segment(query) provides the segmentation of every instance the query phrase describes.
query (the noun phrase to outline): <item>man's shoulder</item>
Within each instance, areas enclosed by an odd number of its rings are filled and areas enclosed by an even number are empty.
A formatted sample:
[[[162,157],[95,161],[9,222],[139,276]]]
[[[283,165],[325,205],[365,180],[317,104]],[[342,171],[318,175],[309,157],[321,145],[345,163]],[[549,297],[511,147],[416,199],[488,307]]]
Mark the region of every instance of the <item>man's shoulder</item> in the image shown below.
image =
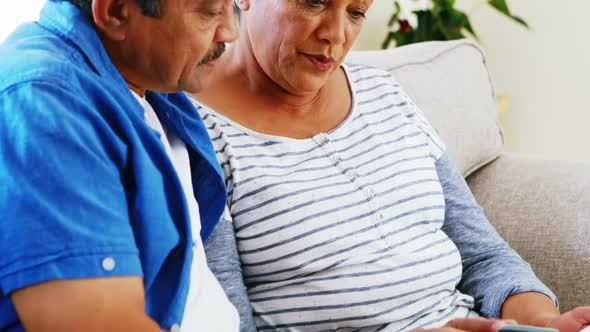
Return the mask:
[[[0,93],[0,127],[7,123],[27,122],[27,126],[11,127],[15,135],[25,136],[40,132],[44,132],[63,137],[67,134],[62,128],[84,128],[86,135],[93,139],[97,137],[99,132],[110,132],[124,118],[120,115],[131,109],[140,107],[125,87],[122,89],[110,79],[100,76],[91,63],[79,49],[66,38],[46,30],[37,24],[31,23],[20,27],[0,47]]]
[[[55,85],[64,85],[73,90],[77,84],[89,79],[92,69],[86,64],[82,54],[67,40],[47,31],[35,23],[28,23],[18,28],[0,47],[0,57],[2,61],[0,65],[0,94],[13,87],[34,82],[44,82]]]

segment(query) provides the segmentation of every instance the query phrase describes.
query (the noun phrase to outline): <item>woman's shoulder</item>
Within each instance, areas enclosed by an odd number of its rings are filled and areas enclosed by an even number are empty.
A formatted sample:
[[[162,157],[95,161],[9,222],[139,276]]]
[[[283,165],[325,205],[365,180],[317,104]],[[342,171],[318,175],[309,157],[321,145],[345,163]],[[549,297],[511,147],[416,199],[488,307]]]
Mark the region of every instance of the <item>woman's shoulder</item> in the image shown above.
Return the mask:
[[[210,126],[218,122],[220,122],[214,109],[204,103],[195,97],[187,93],[187,96],[197,111],[204,123],[206,127],[210,130]]]
[[[373,98],[384,95],[391,97],[387,99],[402,99],[406,97],[402,87],[393,74],[382,69],[363,64],[344,64],[343,68],[346,74],[350,88],[357,100],[358,101],[364,98]]]
[[[345,64],[344,69],[348,79],[350,88],[354,96],[356,107],[361,111],[371,112],[375,109],[387,108],[391,112],[399,112],[407,116],[414,111],[411,106],[413,106],[413,102],[404,90],[402,86],[397,80],[392,73],[384,70],[367,65],[361,64]]]
[[[417,128],[420,131],[424,132],[434,147],[434,154],[438,156],[445,148],[436,131],[429,122],[418,106],[395,78],[393,74],[383,70],[366,65],[352,65],[348,64],[345,68],[352,89],[354,94],[356,111],[360,117],[364,117],[370,122],[381,122],[391,119],[395,119],[402,122],[406,125]]]
[[[221,148],[216,145],[224,145],[229,144],[228,137],[233,137],[234,131],[235,131],[225,117],[217,112],[211,107],[193,96],[187,94],[188,97],[197,111],[216,149]]]
[[[396,78],[394,74],[388,71],[370,65],[359,63],[349,63],[347,62],[342,65],[348,77],[352,84],[357,85],[363,85],[372,84],[376,82],[392,82],[395,84],[399,85]]]

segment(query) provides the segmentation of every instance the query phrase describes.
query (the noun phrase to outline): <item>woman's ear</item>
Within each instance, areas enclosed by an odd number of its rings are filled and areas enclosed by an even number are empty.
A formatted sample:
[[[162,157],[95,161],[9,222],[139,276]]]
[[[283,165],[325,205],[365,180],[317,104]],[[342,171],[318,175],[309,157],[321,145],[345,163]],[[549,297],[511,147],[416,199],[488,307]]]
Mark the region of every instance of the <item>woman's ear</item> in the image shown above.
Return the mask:
[[[122,41],[126,39],[127,35],[126,29],[128,25],[129,16],[132,4],[130,2],[134,0],[94,0],[92,3],[92,10],[94,23],[97,29],[101,31],[104,35],[114,41]]]
[[[250,7],[250,0],[235,0],[235,2],[242,12],[243,11],[248,11]]]

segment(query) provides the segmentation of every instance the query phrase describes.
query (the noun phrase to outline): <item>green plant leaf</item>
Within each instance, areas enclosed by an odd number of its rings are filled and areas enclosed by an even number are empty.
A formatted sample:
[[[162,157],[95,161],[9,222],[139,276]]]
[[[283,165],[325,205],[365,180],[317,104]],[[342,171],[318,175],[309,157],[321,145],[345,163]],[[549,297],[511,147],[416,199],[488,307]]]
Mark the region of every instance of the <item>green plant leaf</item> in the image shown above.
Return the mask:
[[[395,10],[393,14],[391,16],[388,22],[388,26],[391,28],[398,19],[401,11],[401,8],[398,2],[394,0],[394,4]]]
[[[511,16],[511,14],[508,6],[506,2],[506,0],[488,0],[488,3],[493,7],[502,13],[508,16]]]
[[[468,16],[464,13],[463,12],[461,16],[462,24],[463,28],[477,40],[479,41],[479,38],[477,34],[473,28],[470,21]]]
[[[479,41],[478,36],[470,21],[469,16],[465,13],[455,8],[455,4],[456,0],[433,0],[433,7],[429,10],[415,11],[418,20],[418,24],[416,28],[404,31],[394,30],[392,28],[399,19],[401,13],[401,9],[398,0],[393,0],[394,11],[388,23],[389,29],[388,33],[382,44],[382,48],[387,48],[394,42],[396,47],[419,42],[438,40],[451,40],[463,38],[467,35],[470,35]],[[490,6],[505,16],[528,29],[528,24],[521,18],[512,14],[506,0],[485,0]]]
[[[395,34],[393,31],[389,31],[384,40],[382,43],[381,48],[384,49],[388,49],[391,43],[391,42],[395,40]]]
[[[530,29],[530,26],[521,18],[517,16],[512,15],[509,17],[515,21],[528,29]]]
[[[529,28],[528,24],[521,18],[512,14],[510,10],[506,1],[507,0],[488,0],[488,4],[498,11],[519,24],[527,28]]]

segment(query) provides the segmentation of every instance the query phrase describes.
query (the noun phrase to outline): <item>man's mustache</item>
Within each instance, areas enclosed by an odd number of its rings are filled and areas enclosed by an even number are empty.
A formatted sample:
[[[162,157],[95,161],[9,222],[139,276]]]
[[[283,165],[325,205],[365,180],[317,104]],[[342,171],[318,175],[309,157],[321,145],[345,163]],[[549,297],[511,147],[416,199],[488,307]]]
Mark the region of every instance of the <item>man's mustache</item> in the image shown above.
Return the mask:
[[[199,63],[199,65],[202,65],[218,58],[224,53],[226,48],[225,43],[218,43],[216,47],[203,58]]]

